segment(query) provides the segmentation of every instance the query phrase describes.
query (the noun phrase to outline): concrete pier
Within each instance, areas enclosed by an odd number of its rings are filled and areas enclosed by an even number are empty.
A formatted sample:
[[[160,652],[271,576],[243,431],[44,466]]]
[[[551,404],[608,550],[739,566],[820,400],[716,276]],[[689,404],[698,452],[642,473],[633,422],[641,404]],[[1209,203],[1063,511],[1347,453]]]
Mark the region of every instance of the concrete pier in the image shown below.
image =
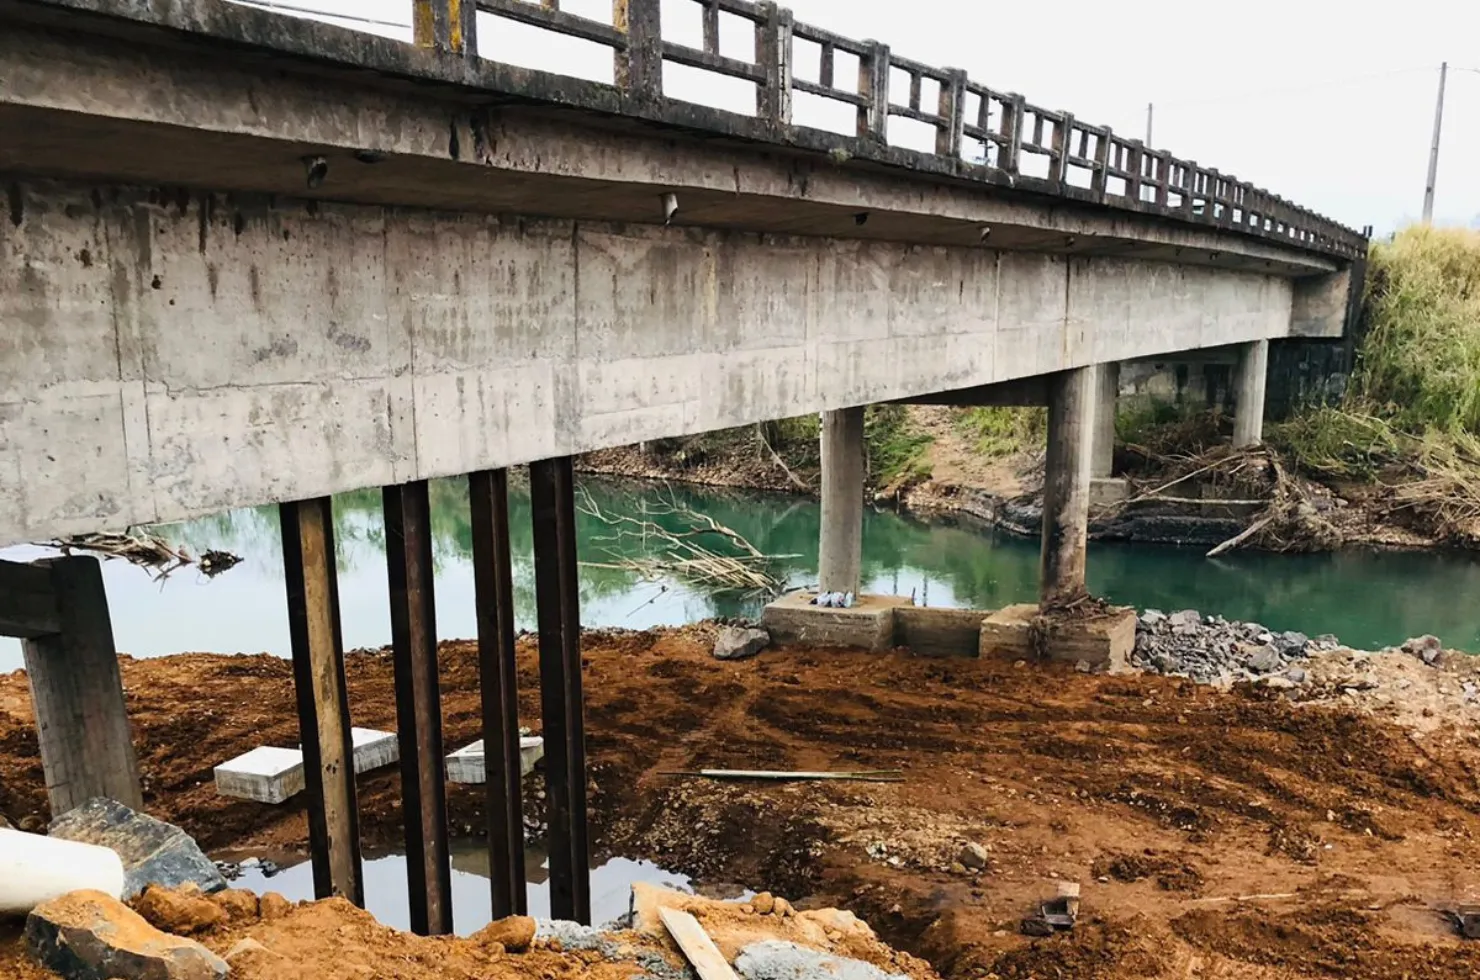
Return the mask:
[[[1095,479],[1110,478],[1113,474],[1114,455],[1116,435],[1116,415],[1120,373],[1120,362],[1111,362],[1098,365],[1095,369],[1095,412],[1091,475]]]
[[[859,592],[861,573],[863,504],[865,476],[864,407],[854,407],[821,413],[821,529],[819,547],[819,587],[822,592]]]
[[[1043,603],[1085,591],[1085,578],[1089,491],[1098,370],[1092,366],[1060,372],[1049,379],[1048,441],[1045,468],[1040,594]]]
[[[1257,445],[1261,442],[1265,406],[1269,345],[1268,340],[1258,340],[1245,345],[1239,358],[1234,380],[1235,395],[1236,399],[1233,444],[1236,449]]]

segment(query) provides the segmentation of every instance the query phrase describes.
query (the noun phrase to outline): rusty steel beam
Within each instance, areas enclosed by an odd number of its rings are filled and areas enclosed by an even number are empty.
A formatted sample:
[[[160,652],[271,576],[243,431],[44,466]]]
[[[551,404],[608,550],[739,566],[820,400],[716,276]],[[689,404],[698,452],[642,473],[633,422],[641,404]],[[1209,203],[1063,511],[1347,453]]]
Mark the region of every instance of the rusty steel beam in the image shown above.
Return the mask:
[[[469,476],[473,568],[476,598],[482,725],[486,779],[485,785],[492,910],[493,919],[525,914],[527,903],[524,863],[520,748],[513,588],[508,517],[507,470],[475,472]]]
[[[550,895],[552,917],[590,924],[589,850],[587,832],[586,776],[581,671],[579,602],[572,462],[569,456],[530,464],[542,712],[548,796]]]
[[[434,602],[432,543],[428,486],[424,480],[383,489],[383,499],[395,686],[411,928],[420,935],[442,935],[452,932],[451,872],[447,830],[445,780]]]
[[[280,511],[289,629],[304,768],[315,897],[341,896],[363,908],[364,902],[358,819],[347,690],[344,675],[331,500],[326,498],[280,504]]]

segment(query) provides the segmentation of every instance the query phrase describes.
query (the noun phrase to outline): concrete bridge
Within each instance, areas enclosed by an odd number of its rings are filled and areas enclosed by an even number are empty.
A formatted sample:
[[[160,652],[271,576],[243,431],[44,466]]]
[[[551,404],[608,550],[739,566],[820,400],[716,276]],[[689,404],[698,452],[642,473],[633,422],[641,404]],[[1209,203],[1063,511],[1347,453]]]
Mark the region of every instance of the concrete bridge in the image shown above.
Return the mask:
[[[322,893],[361,894],[328,495],[384,486],[414,921],[423,932],[450,928],[426,479],[471,474],[498,911],[523,903],[506,469],[530,464],[536,536],[544,726],[550,784],[554,912],[588,915],[571,455],[605,447],[823,411],[823,587],[857,589],[863,481],[862,406],[887,400],[1047,404],[1050,409],[1043,572],[1045,598],[1082,590],[1088,483],[1107,446],[1116,364],[1214,348],[1237,359],[1237,440],[1259,440],[1268,345],[1293,338],[1340,338],[1359,297],[1365,236],[1216,171],[971,79],[796,20],[766,1],[692,0],[698,47],[665,33],[658,0],[614,0],[611,19],[575,16],[554,0],[414,0],[415,45],[213,0],[0,0],[0,544],[281,503],[317,882]],[[0,626],[28,640],[28,664],[65,656],[107,675],[96,689],[37,692],[56,712],[123,721],[109,634],[65,641],[68,608],[90,608],[71,574],[4,573]],[[581,80],[500,64],[478,56],[478,39],[518,22],[611,49],[611,82]],[[89,752],[105,722],[60,725],[42,742],[48,774],[86,769],[79,786],[130,780],[131,754]],[[706,108],[664,83],[665,64],[720,74],[755,88],[755,113]],[[799,125],[793,101],[822,98],[851,108],[857,127],[848,134]],[[739,24],[754,52],[740,59],[720,50],[722,26]],[[902,146],[901,127],[933,136],[933,147]]]

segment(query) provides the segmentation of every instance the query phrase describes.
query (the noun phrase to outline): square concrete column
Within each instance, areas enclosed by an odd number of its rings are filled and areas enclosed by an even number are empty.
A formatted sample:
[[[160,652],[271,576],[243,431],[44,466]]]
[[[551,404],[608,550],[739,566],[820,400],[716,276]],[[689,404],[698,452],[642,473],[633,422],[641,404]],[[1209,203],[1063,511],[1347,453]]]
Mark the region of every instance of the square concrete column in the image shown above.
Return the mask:
[[[1049,378],[1048,436],[1044,486],[1040,597],[1043,603],[1084,593],[1090,480],[1098,371],[1094,366],[1056,373]]]
[[[1266,339],[1243,345],[1234,377],[1235,410],[1233,448],[1243,448],[1260,444],[1262,440],[1262,431],[1265,406],[1269,343]]]
[[[1113,474],[1114,455],[1116,432],[1115,428],[1120,371],[1120,365],[1117,361],[1096,366],[1096,381],[1094,439],[1091,476],[1097,479],[1110,478]]]
[[[865,475],[864,407],[822,412],[820,436],[821,479],[821,526],[819,548],[819,585],[823,592],[859,592],[861,576],[863,502]]]

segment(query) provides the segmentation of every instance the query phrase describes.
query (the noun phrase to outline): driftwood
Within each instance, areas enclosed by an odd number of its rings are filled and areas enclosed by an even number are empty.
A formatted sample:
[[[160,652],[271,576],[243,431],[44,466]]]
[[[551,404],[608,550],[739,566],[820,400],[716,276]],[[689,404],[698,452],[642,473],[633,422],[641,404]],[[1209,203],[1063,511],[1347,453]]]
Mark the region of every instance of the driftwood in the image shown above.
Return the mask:
[[[240,563],[241,557],[221,550],[207,550],[195,557],[183,546],[172,545],[156,534],[135,528],[123,533],[107,532],[81,534],[55,539],[40,545],[60,550],[65,556],[77,551],[91,552],[107,559],[123,559],[134,565],[150,569],[156,580],[162,580],[180,568],[193,565],[209,577],[213,577]]]
[[[741,534],[707,516],[682,505],[671,495],[656,505],[644,502],[638,516],[604,512],[590,495],[582,491],[579,510],[612,528],[615,533],[605,550],[607,561],[582,563],[589,567],[621,569],[652,581],[667,576],[683,578],[712,590],[764,597],[778,595],[787,582],[777,567],[779,562],[799,555],[765,555]],[[655,518],[666,518],[679,527],[671,529],[660,524]]]
[[[755,430],[757,440],[767,453],[774,465],[782,471],[790,483],[802,491],[809,494],[813,492],[813,488],[799,478],[786,464],[775,450],[765,435],[764,428],[764,423],[757,423]]]

